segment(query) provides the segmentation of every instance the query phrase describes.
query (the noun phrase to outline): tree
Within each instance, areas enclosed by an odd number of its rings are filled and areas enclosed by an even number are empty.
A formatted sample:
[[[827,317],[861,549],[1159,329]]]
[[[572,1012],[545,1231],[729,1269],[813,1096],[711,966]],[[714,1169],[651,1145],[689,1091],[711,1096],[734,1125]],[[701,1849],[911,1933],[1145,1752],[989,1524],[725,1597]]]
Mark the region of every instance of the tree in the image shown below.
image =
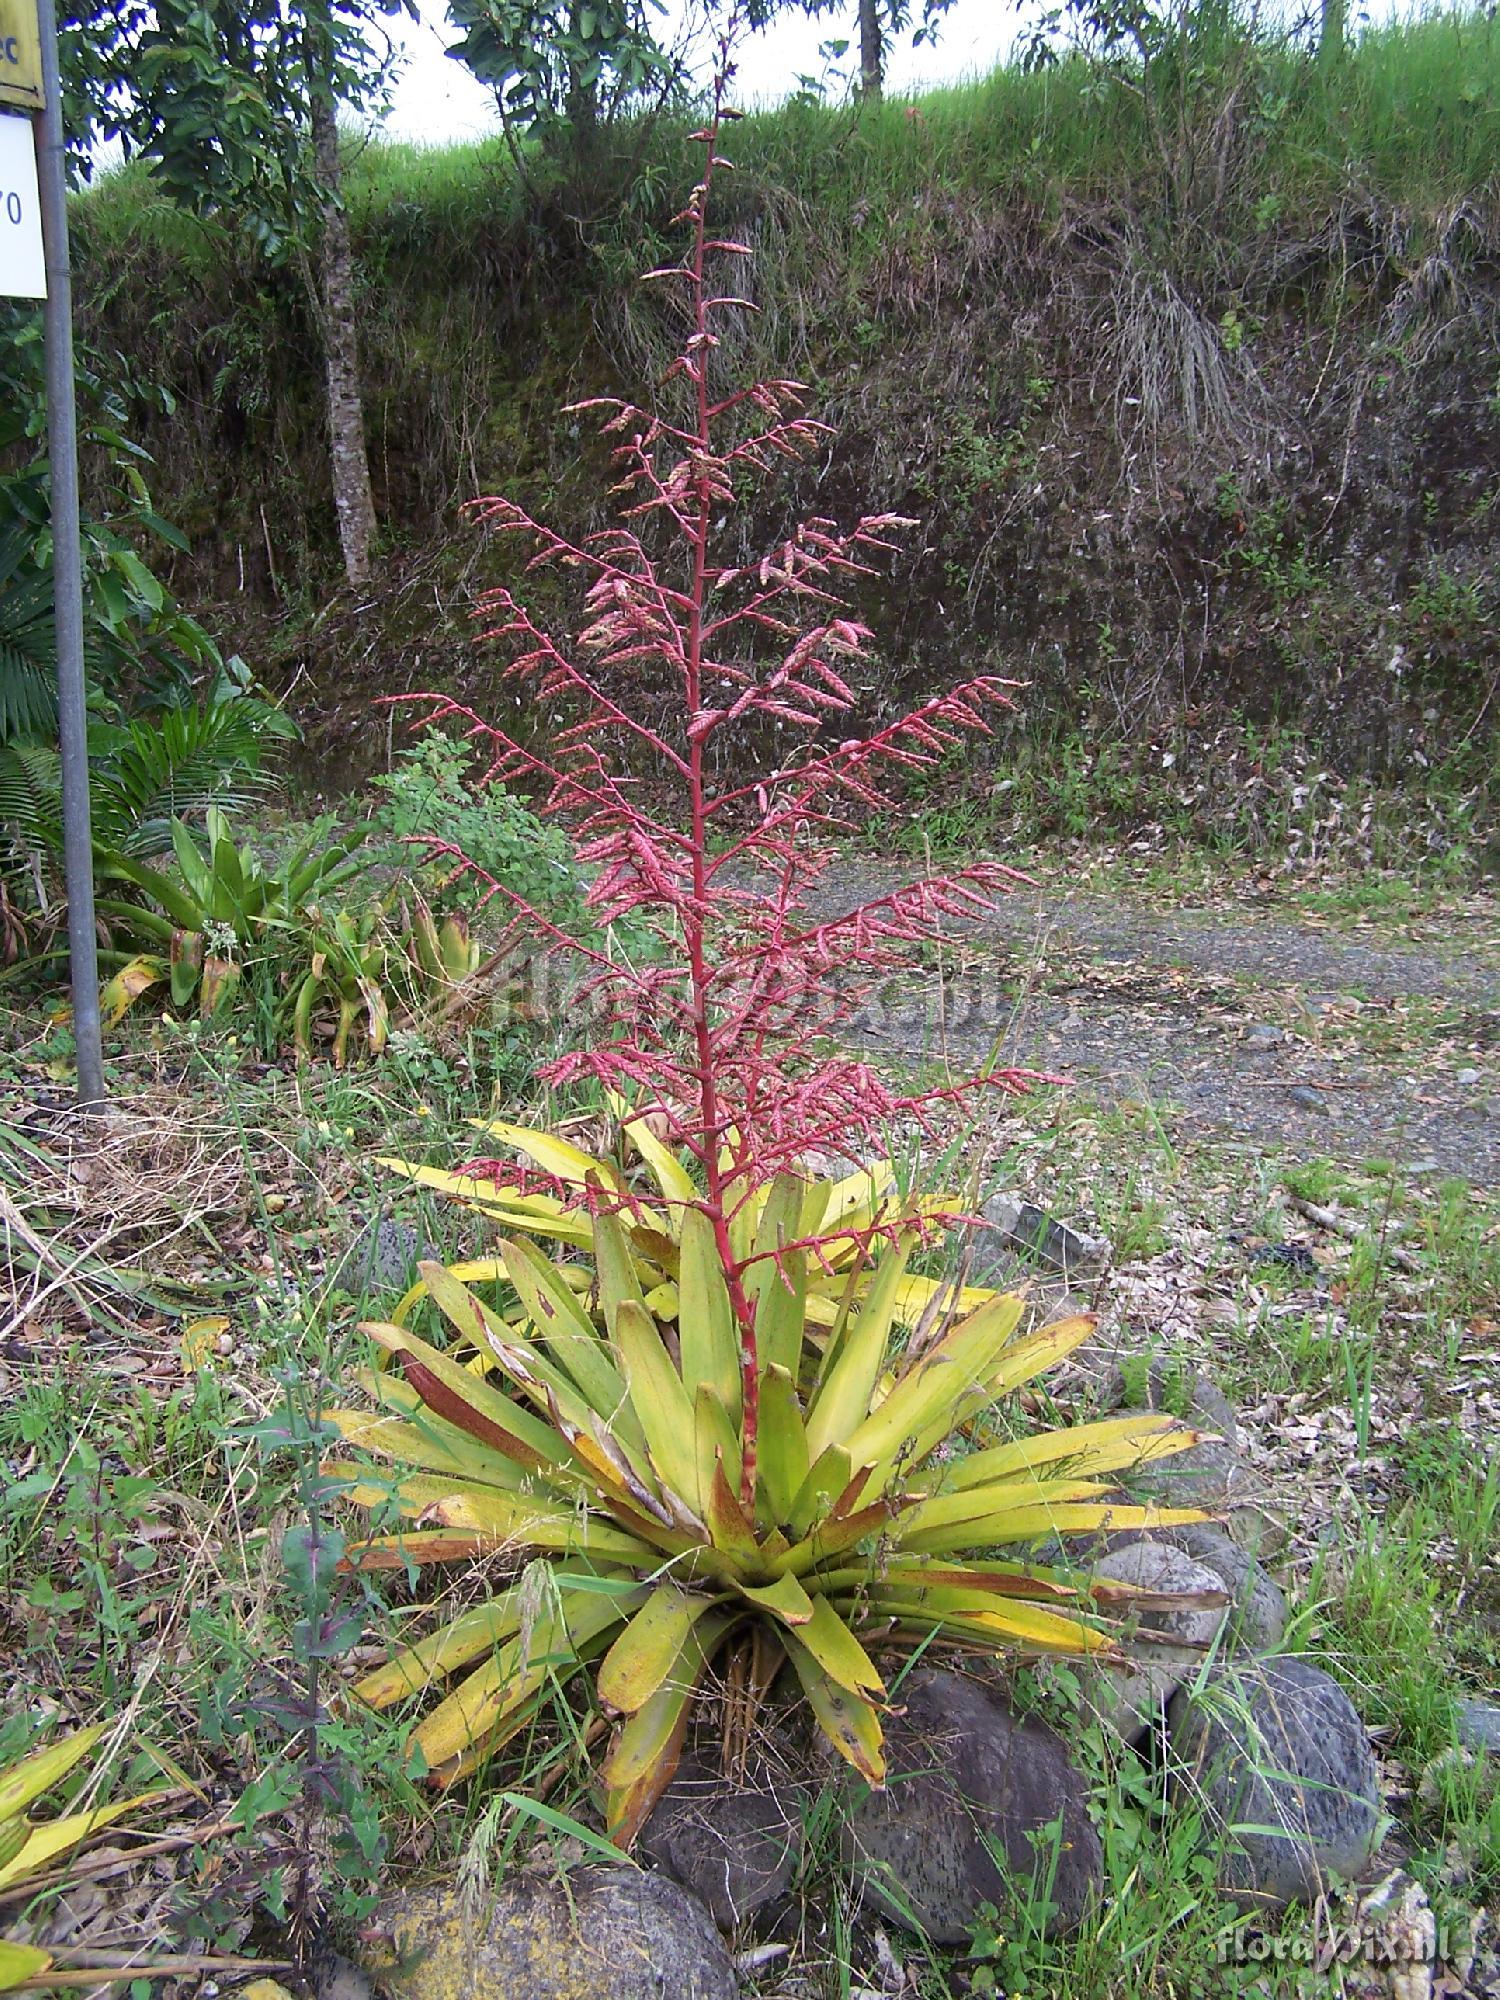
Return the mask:
[[[893,40],[911,29],[913,45],[935,42],[941,17],[949,10],[954,0],[855,0],[860,63],[859,96],[878,103],[882,95],[886,57]],[[762,0],[748,14],[749,25],[761,27],[790,6],[813,17],[836,11],[841,0]]]
[[[589,154],[600,123],[616,112],[670,87],[681,69],[675,57],[660,46],[651,32],[647,10],[662,11],[658,0],[449,0],[449,16],[462,38],[447,51],[492,90],[508,134],[534,133],[545,141],[569,140],[580,154]]]
[[[93,142],[113,138],[148,164],[154,180],[187,209],[246,228],[270,257],[295,257],[302,263],[326,358],[332,484],[347,577],[355,585],[368,580],[375,521],[359,385],[354,266],[341,189],[337,117],[339,106],[367,107],[380,97],[392,52],[379,24],[410,0],[138,0],[116,7],[93,0],[69,14],[63,42],[71,128],[84,174]]]

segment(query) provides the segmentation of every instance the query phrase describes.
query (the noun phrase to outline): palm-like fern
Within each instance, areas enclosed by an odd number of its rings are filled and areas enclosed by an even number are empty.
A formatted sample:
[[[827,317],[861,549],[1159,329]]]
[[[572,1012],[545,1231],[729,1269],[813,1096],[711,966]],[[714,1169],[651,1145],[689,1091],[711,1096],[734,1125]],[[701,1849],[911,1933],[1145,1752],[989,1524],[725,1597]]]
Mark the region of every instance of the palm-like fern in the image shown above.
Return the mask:
[[[290,722],[223,672],[206,703],[167,707],[148,717],[92,721],[90,732],[93,826],[98,845],[137,857],[168,852],[173,820],[200,818],[212,804],[237,812],[264,796],[272,781],[260,764],[269,737],[296,734]],[[62,843],[60,760],[56,748],[56,650],[51,573],[34,562],[31,524],[19,518],[0,526],[0,853],[0,871],[18,864],[36,872]],[[117,638],[102,629],[93,631],[85,660],[92,678],[115,681],[126,658]]]
[[[0,744],[7,745],[19,739],[48,739],[56,722],[56,660],[51,579],[49,573],[31,567],[31,535],[19,522],[0,529]]]

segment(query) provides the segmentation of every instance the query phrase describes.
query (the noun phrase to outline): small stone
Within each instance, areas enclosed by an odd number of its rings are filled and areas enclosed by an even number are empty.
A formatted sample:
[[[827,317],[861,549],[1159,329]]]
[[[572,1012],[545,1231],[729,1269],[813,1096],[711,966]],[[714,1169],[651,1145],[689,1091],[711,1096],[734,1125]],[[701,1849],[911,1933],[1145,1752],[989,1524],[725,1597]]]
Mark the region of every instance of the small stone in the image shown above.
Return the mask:
[[[1481,1079],[1481,1073],[1477,1068],[1467,1067],[1455,1073],[1455,1083],[1461,1087],[1468,1088],[1478,1084]]]
[[[449,1885],[392,1894],[383,1901],[373,1921],[382,1938],[367,1947],[363,1963],[393,2000],[738,2000],[739,1988],[732,1961],[705,1908],[666,1876],[629,1868],[585,1866],[559,1873],[524,1870],[470,1899]]]
[[[1203,1837],[1217,1860],[1220,1886],[1246,1908],[1267,1908],[1314,1900],[1333,1878],[1355,1878],[1371,1856],[1382,1819],[1378,1771],[1362,1722],[1342,1689],[1326,1674],[1302,1659],[1287,1657],[1257,1662],[1219,1662],[1174,1697],[1167,1711],[1174,1787],[1202,1816]]]
[[[1256,1048],[1271,1048],[1280,1046],[1288,1039],[1284,1030],[1272,1024],[1253,1024],[1244,1031],[1243,1040],[1248,1046]]]
[[[1102,1850],[1086,1808],[1086,1789],[1057,1735],[1035,1720],[1017,1720],[992,1695],[972,1681],[943,1670],[917,1670],[903,1682],[885,1731],[888,1780],[884,1790],[850,1798],[840,1834],[844,1857],[881,1910],[935,1944],[967,1943],[982,1905],[993,1904],[1004,1921],[1018,1887],[1031,1884],[1032,1907],[1047,1892],[1050,1904],[1041,1925],[1049,1937],[1075,1927],[1100,1891]]]
[[[803,1797],[796,1789],[773,1785],[769,1778],[759,1785],[732,1786],[691,1753],[684,1756],[674,1779],[657,1804],[640,1837],[640,1853],[703,1901],[721,1930],[732,1931],[779,1903],[789,1888],[801,1854]]]
[[[1486,1700],[1460,1697],[1455,1704],[1455,1733],[1459,1744],[1468,1749],[1486,1752],[1500,1758],[1500,1705]]]
[[[1107,1237],[1086,1236],[1053,1219],[1034,1204],[1009,1194],[995,1196],[980,1210],[987,1228],[975,1238],[974,1282],[986,1282],[980,1270],[1010,1265],[1017,1256],[1070,1274],[1104,1263],[1112,1247]]]
[[[1299,1108],[1322,1115],[1328,1115],[1329,1108],[1323,1094],[1311,1086],[1299,1084],[1290,1087],[1289,1094],[1291,1099]]]
[[[1135,1743],[1158,1724],[1166,1705],[1184,1679],[1201,1665],[1225,1618],[1224,1589],[1214,1573],[1168,1543],[1145,1538],[1109,1549],[1094,1565],[1093,1577],[1149,1592],[1188,1597],[1219,1596],[1218,1606],[1157,1605],[1145,1600],[1111,1602],[1100,1606],[1136,1632],[1122,1642],[1131,1659],[1129,1667],[1099,1666],[1081,1670],[1084,1698],[1097,1717],[1128,1743]]]

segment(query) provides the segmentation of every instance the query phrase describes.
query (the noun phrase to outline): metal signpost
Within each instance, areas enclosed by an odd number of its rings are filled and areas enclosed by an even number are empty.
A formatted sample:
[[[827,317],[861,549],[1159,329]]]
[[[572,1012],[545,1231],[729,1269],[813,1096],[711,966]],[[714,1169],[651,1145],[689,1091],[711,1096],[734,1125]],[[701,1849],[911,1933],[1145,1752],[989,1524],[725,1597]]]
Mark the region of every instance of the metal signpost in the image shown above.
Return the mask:
[[[0,294],[45,299],[44,314],[60,736],[71,980],[79,1104],[86,1107],[101,1104],[104,1093],[95,929],[83,649],[82,575],[66,192],[66,159],[56,35],[55,0],[0,0]],[[31,116],[16,118],[9,106]]]

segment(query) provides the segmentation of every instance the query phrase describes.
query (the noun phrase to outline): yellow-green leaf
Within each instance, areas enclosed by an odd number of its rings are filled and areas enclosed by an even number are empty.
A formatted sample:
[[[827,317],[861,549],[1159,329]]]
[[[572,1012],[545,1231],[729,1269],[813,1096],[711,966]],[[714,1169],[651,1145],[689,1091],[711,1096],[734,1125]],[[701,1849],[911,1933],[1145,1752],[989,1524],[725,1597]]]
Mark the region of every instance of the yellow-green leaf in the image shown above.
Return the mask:
[[[11,1990],[23,1982],[36,1978],[54,1963],[51,1954],[36,1947],[0,1940],[0,1991]]]
[[[844,1441],[855,1465],[892,1463],[904,1444],[931,1424],[944,1422],[970,1392],[989,1381],[997,1357],[1024,1311],[1023,1300],[1001,1294],[952,1327],[900,1378],[882,1404]]]
[[[674,1152],[652,1132],[645,1116],[633,1115],[623,1099],[613,1092],[606,1092],[606,1100],[621,1123],[621,1128],[650,1170],[664,1199],[685,1209],[702,1198],[690,1175]]]
[[[809,1474],[809,1448],[797,1391],[789,1374],[778,1365],[763,1372],[760,1388],[757,1470],[773,1523],[789,1523],[794,1500]]]
[[[832,1745],[874,1788],[883,1788],[886,1772],[881,1724],[873,1703],[861,1694],[838,1685],[794,1632],[783,1631],[780,1636],[817,1721]]]
[[[745,1291],[754,1306],[756,1350],[760,1371],[779,1366],[795,1379],[802,1358],[808,1261],[805,1250],[790,1250],[783,1247],[797,1241],[800,1228],[803,1185],[797,1176],[786,1172],[776,1178],[765,1201],[756,1238],[757,1259],[744,1274]]]
[[[814,1522],[828,1513],[834,1501],[847,1490],[853,1475],[853,1469],[848,1452],[835,1443],[824,1449],[811,1466],[802,1486],[794,1497],[787,1524],[797,1538],[806,1537]]]
[[[666,1681],[620,1728],[601,1772],[606,1788],[606,1823],[610,1838],[627,1848],[672,1777],[679,1759],[691,1695],[733,1621],[714,1613],[701,1619],[688,1635]]]
[[[977,1592],[933,1590],[908,1598],[899,1593],[876,1590],[869,1599],[871,1617],[886,1614],[909,1626],[952,1630],[1004,1645],[1069,1656],[1116,1651],[1109,1637],[1078,1618],[1012,1599],[998,1600]]]
[[[653,1465],[686,1508],[691,1508],[699,1497],[695,1449],[695,1421],[693,1404],[653,1322],[640,1301],[626,1297],[619,1302],[615,1315],[614,1338],[629,1389],[630,1405],[645,1434]]]
[[[751,1523],[747,1519],[736,1494],[729,1486],[724,1465],[718,1462],[715,1467],[709,1498],[707,1525],[713,1546],[739,1565],[753,1567],[761,1561],[762,1551]]]
[[[515,1587],[470,1610],[438,1631],[391,1655],[387,1661],[355,1683],[351,1691],[355,1698],[378,1710],[419,1692],[518,1633],[523,1613],[519,1589]]]
[[[593,1219],[593,1240],[599,1300],[609,1335],[614,1337],[619,1307],[630,1300],[644,1309],[643,1291],[637,1261],[619,1217],[612,1213],[600,1211]]]
[[[409,1422],[382,1410],[331,1409],[323,1413],[323,1421],[336,1429],[350,1446],[425,1471],[482,1479],[486,1483],[513,1489],[519,1488],[525,1473],[515,1461],[489,1448],[420,1406],[420,1414]]]
[[[504,1241],[509,1275],[539,1334],[544,1335],[548,1350],[575,1383],[594,1413],[607,1424],[625,1416],[625,1382],[587,1312],[547,1259],[525,1239],[511,1237]],[[638,1432],[631,1442],[643,1446],[644,1440]]]
[[[813,1395],[807,1421],[807,1441],[810,1457],[815,1461],[829,1446],[839,1444],[852,1435],[869,1414],[872,1395],[885,1363],[896,1298],[914,1238],[904,1235],[899,1243],[886,1245],[857,1315],[852,1315],[840,1343],[837,1356]]]
[[[850,1692],[884,1694],[884,1687],[880,1675],[845,1621],[825,1595],[814,1595],[812,1599],[812,1617],[797,1627],[797,1637],[837,1685]]]
[[[1069,1535],[1192,1524],[1211,1518],[1201,1510],[1118,1503],[1079,1502],[1055,1505],[1018,1507],[1007,1513],[963,1520],[921,1531],[902,1531],[903,1546],[913,1553],[944,1554],[959,1550],[1038,1540],[1054,1535]]]
[[[523,1153],[545,1172],[570,1185],[585,1187],[591,1176],[617,1192],[621,1186],[619,1175],[608,1162],[598,1159],[552,1133],[499,1120],[475,1120],[468,1121],[486,1135],[498,1139]]]
[[[378,1322],[364,1322],[360,1329],[385,1351],[399,1357],[409,1357],[449,1394],[470,1407],[513,1442],[503,1452],[530,1468],[547,1468],[555,1476],[566,1460],[564,1445],[554,1426],[406,1330]],[[457,1296],[477,1308],[478,1302],[455,1281]],[[463,1329],[472,1330],[472,1318]],[[438,1413],[449,1416],[449,1409]]]
[[[925,1531],[968,1521],[976,1524],[972,1539],[976,1546],[997,1538],[984,1532],[983,1523],[1022,1508],[1036,1508],[1101,1499],[1113,1490],[1109,1483],[1061,1478],[1041,1479],[1026,1471],[1012,1480],[938,1494],[917,1504],[903,1518],[902,1543]]]
[[[107,981],[100,993],[100,1007],[104,1027],[116,1027],[137,999],[168,978],[170,968],[167,961],[155,956],[141,955],[133,958]]]
[[[954,1466],[950,1483],[956,1488],[990,1484],[1044,1466],[1064,1466],[1071,1477],[1089,1478],[1181,1452],[1200,1442],[1203,1434],[1182,1425],[1170,1415],[1135,1412],[1125,1416],[1077,1426],[1064,1426],[974,1453]]]
[[[758,1608],[768,1612],[784,1626],[805,1626],[812,1620],[814,1613],[812,1601],[796,1576],[789,1572],[764,1585],[739,1584],[738,1589],[747,1600]]]
[[[697,1493],[700,1513],[706,1521],[710,1518],[711,1500],[716,1467],[723,1464],[726,1479],[736,1491],[743,1473],[740,1443],[721,1398],[708,1383],[699,1382],[694,1398],[695,1453],[698,1479]]]
[[[377,1162],[420,1186],[428,1187],[499,1221],[508,1228],[549,1236],[579,1247],[589,1247],[594,1237],[587,1213],[567,1210],[555,1197],[520,1195],[489,1180],[466,1176],[389,1156],[381,1156]]]
[[[0,1872],[0,1891],[39,1872],[60,1856],[69,1852],[98,1831],[166,1794],[164,1790],[153,1790],[85,1812],[70,1814],[34,1827],[20,1851]]]
[[[571,1377],[436,1262],[423,1262],[418,1266],[435,1304],[456,1330],[492,1356],[506,1374],[523,1389],[540,1410],[551,1411],[555,1404],[572,1423],[588,1426],[595,1414]],[[550,1423],[542,1427],[556,1438]]]
[[[581,1648],[631,1615],[647,1595],[645,1585],[621,1596],[569,1591],[560,1584],[561,1601],[539,1609],[529,1631],[504,1644],[429,1715],[413,1733],[412,1741],[419,1747],[429,1769],[447,1765],[474,1744],[484,1740],[539,1687],[551,1669],[559,1669],[563,1679],[578,1666]]]
[[[680,1662],[696,1622],[711,1608],[711,1600],[686,1593],[671,1583],[659,1585],[612,1644],[598,1670],[598,1694],[607,1705],[625,1713],[635,1713],[664,1685]]]
[[[0,1821],[21,1812],[55,1785],[81,1762],[106,1734],[106,1725],[92,1725],[68,1735],[59,1741],[30,1754],[0,1773]]]
[[[684,1382],[690,1390],[705,1382],[716,1391],[733,1424],[739,1423],[741,1399],[739,1345],[730,1298],[714,1236],[713,1226],[700,1209],[688,1209],[682,1214],[678,1290],[678,1329]]]

